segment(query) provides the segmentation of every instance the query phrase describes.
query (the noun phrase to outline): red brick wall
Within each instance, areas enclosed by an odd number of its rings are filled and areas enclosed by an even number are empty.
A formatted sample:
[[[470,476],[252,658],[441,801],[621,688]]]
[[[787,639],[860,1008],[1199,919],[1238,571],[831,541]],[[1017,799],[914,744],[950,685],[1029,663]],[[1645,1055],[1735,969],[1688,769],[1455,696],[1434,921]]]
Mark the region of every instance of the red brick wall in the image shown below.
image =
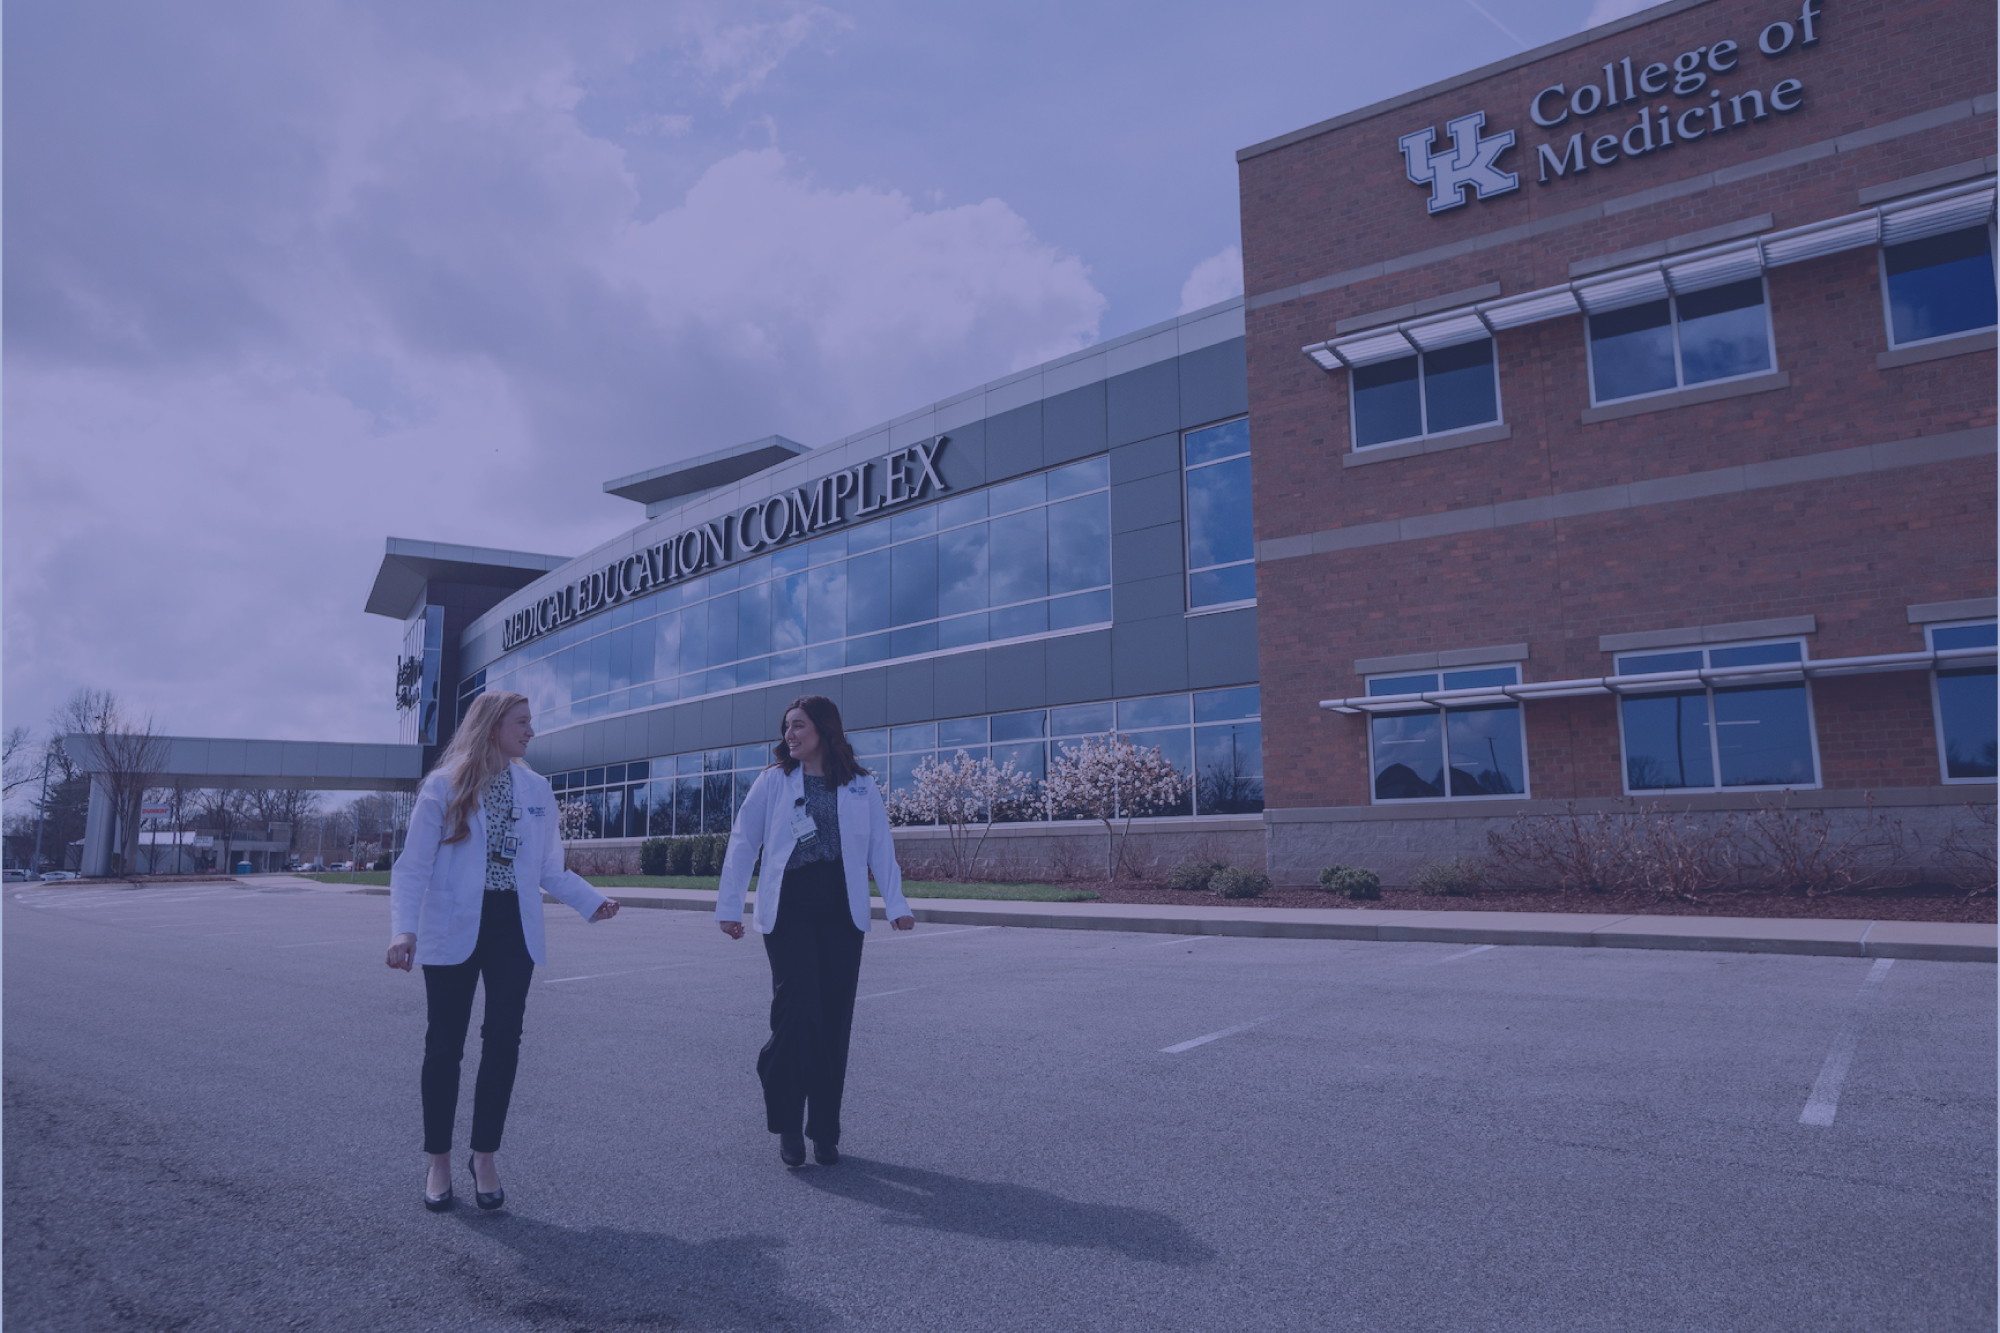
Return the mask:
[[[1769,285],[1777,362],[1790,387],[1589,425],[1583,319],[1579,316],[1502,334],[1497,349],[1506,440],[1348,469],[1347,375],[1320,371],[1298,349],[1334,335],[1335,320],[1494,281],[1509,295],[1568,280],[1568,263],[1767,212],[1779,229],[1857,210],[1856,190],[1991,153],[1992,112],[1410,271],[1257,308],[1256,295],[1796,148],[1993,92],[1994,7],[1974,4],[1823,4],[1818,46],[1768,61],[1754,47],[1764,23],[1797,17],[1797,5],[1718,0],[1245,161],[1241,170],[1256,523],[1259,540],[1994,425],[1995,354],[1987,351],[1885,370],[1875,360],[1887,347],[1875,251],[1853,251],[1771,271]],[[1923,646],[1905,606],[1993,593],[1994,459],[1988,457],[1266,563],[1259,568],[1267,798],[1275,808],[1368,803],[1365,722],[1318,709],[1318,699],[1361,692],[1354,658],[1529,641],[1526,680],[1608,674],[1598,635],[1806,614],[1818,617],[1811,657],[1907,651]],[[1741,43],[1738,72],[1712,80],[1731,92],[1795,76],[1807,85],[1801,111],[1545,187],[1536,184],[1534,146],[1548,137],[1525,113],[1534,91],[1630,53],[1636,66],[1724,37]],[[1936,784],[1938,778],[1927,682],[1918,672],[1815,687],[1824,781],[1829,788]],[[1404,180],[1397,136],[1484,107],[1488,132],[1515,127],[1518,147],[1501,162],[1524,177],[1521,191],[1428,217],[1424,191]],[[1612,796],[1621,790],[1615,713],[1609,699],[1535,705],[1529,709],[1530,782],[1537,798]],[[1632,115],[1613,111],[1585,123],[1620,130]],[[1693,105],[1668,93],[1648,104]]]

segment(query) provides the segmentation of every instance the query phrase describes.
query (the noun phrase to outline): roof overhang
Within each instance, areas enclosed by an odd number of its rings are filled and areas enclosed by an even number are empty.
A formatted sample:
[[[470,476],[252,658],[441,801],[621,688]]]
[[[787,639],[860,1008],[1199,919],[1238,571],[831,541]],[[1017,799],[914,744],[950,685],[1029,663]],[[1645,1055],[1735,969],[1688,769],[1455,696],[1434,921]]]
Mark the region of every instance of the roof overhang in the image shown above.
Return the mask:
[[[1552,681],[1394,695],[1368,695],[1319,701],[1321,709],[1354,715],[1403,712],[1429,708],[1482,706],[1597,695],[1624,696],[1685,692],[1709,687],[1788,683],[1820,678],[1917,670],[1993,667],[1997,651],[1990,646],[1773,664],[1761,664],[1619,676]]]
[[[807,452],[809,447],[781,436],[774,435],[604,482],[602,488],[606,493],[647,505],[692,496],[742,479]]]
[[[569,562],[571,557],[519,552],[390,537],[364,609],[368,613],[405,620],[422,597],[426,583],[435,580],[515,591]]]

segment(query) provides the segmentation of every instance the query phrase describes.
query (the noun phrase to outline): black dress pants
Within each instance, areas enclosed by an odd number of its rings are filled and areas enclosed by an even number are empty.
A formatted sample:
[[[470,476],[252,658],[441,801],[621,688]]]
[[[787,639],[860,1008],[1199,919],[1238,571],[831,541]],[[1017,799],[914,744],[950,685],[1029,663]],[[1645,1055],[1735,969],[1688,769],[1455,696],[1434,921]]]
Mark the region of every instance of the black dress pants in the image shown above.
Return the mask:
[[[423,966],[429,1018],[421,1080],[425,1153],[437,1154],[451,1151],[460,1082],[460,1070],[476,984],[484,976],[485,1004],[470,1142],[473,1152],[498,1151],[516,1074],[525,1005],[534,966],[525,944],[517,894],[508,892],[485,893],[479,932],[472,954],[459,964]]]
[[[763,1089],[770,1132],[799,1132],[803,1117],[805,1134],[819,1144],[836,1145],[840,1137],[840,1112],[864,936],[850,915],[844,872],[839,862],[813,862],[784,873],[775,928],[763,937],[772,972],[771,1037],[759,1053],[756,1065]]]

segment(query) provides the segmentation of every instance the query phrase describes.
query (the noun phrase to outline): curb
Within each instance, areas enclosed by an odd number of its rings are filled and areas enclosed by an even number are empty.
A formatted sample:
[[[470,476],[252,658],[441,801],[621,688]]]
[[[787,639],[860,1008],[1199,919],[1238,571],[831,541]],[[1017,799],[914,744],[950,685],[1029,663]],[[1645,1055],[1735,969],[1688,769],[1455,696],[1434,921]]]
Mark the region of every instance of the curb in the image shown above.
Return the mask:
[[[1978,963],[2000,963],[2000,925],[1973,923],[1470,912],[1380,912],[1351,909],[1240,909],[1185,907],[1132,908],[1101,904],[1010,903],[975,900],[917,899],[910,904],[916,920],[933,924],[1268,938],[1738,952]],[[712,912],[714,894],[671,890],[616,896],[623,907]],[[872,914],[882,920],[885,910],[877,903]]]

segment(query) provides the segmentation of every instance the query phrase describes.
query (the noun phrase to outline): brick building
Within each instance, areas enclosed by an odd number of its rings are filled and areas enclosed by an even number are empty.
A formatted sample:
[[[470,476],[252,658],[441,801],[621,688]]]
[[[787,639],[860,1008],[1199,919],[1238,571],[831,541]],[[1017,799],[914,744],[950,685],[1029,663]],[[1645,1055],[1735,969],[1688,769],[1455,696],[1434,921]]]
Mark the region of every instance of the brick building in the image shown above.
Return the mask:
[[[1482,849],[1485,833],[1521,811],[1609,808],[1633,798],[1715,813],[1784,798],[1847,819],[1872,803],[1934,837],[1993,799],[1995,566],[1994,11],[1990,4],[1785,0],[1680,0],[1240,152],[1268,854],[1275,879],[1303,883],[1330,861],[1372,864],[1394,883],[1426,859]]]

